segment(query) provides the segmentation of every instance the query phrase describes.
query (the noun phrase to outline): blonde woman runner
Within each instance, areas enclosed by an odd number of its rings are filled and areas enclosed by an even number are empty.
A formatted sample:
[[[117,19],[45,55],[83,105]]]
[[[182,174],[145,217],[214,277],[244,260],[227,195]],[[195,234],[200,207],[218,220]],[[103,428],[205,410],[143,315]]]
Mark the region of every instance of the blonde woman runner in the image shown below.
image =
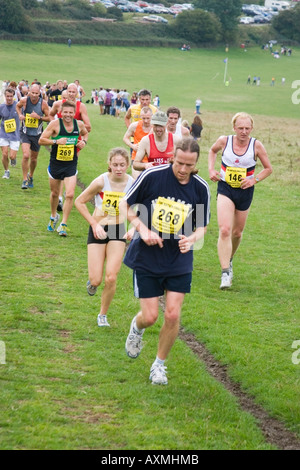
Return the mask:
[[[111,150],[108,159],[108,172],[102,174],[92,181],[90,185],[86,188],[76,200],[75,205],[77,209],[90,225],[87,243],[88,249],[88,268],[89,278],[87,282],[87,291],[90,296],[94,295],[102,281],[106,261],[104,287],[102,292],[100,312],[97,319],[97,323],[99,327],[106,326],[110,326],[107,320],[107,313],[114,296],[116,289],[117,276],[121,267],[124,253],[126,240],[124,236],[126,232],[124,221],[124,217],[119,214],[119,202],[133,183],[134,179],[126,173],[130,164],[130,160],[127,151],[120,147]],[[92,215],[91,215],[86,205],[95,197],[95,209]]]

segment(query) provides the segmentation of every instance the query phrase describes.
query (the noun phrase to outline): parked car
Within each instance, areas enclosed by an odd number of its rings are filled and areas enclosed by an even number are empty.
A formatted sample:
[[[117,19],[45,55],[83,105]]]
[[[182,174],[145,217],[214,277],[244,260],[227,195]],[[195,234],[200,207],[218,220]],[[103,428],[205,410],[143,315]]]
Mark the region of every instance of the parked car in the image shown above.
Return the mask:
[[[155,15],[149,15],[147,16],[143,16],[143,19],[146,21],[158,23],[168,23],[168,20],[163,17]]]
[[[253,17],[254,23],[259,24],[264,24],[270,22],[270,20],[266,17],[261,15],[257,15]]]
[[[253,17],[241,17],[240,19],[240,23],[243,24],[249,24],[254,23],[254,21]]]

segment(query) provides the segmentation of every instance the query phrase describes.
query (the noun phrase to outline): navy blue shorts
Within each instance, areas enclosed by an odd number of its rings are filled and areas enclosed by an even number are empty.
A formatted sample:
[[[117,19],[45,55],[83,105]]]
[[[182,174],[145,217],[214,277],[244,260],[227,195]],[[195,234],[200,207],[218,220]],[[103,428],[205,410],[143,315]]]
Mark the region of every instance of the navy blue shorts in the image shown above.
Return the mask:
[[[221,194],[227,197],[232,200],[235,206],[236,210],[243,211],[248,210],[252,202],[254,191],[254,186],[246,189],[237,188],[233,188],[222,180],[218,182],[217,194]]]
[[[140,298],[149,298],[162,296],[166,290],[169,291],[181,293],[190,293],[191,289],[192,273],[189,273],[176,276],[162,276],[160,277],[151,273],[140,271],[134,270],[133,275],[133,279],[134,293],[135,297]]]

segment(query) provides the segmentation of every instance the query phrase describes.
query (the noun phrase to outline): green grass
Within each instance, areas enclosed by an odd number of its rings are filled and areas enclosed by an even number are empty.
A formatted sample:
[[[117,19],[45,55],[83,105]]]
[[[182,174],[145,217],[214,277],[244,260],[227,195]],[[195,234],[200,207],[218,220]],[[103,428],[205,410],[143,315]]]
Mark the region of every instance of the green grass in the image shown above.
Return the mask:
[[[169,382],[168,387],[152,387],[148,379],[149,369],[156,353],[158,334],[162,319],[145,334],[145,347],[137,361],[129,361],[123,349],[131,319],[138,309],[138,301],[133,297],[131,271],[123,265],[119,276],[117,292],[109,313],[110,329],[104,331],[96,327],[96,317],[99,310],[100,292],[92,299],[86,293],[87,268],[86,251],[87,224],[74,208],[70,217],[70,237],[63,239],[46,231],[49,216],[48,153],[41,149],[33,191],[21,191],[21,155],[9,181],[0,179],[2,261],[1,265],[0,338],[6,345],[6,364],[0,365],[0,440],[2,449],[186,449],[273,449],[263,436],[255,419],[241,410],[237,400],[206,372],[205,367],[181,340],[177,340],[167,362]],[[296,75],[297,50],[292,58],[286,88],[270,87],[266,82],[260,89],[247,87],[244,83],[249,71],[237,59],[250,60],[253,68],[262,67],[266,57],[258,48],[242,55],[240,50],[230,51],[240,70],[239,84],[234,79],[227,89],[222,85],[223,62],[220,66],[220,77],[211,83],[207,77],[216,73],[218,59],[222,63],[223,51],[191,51],[190,55],[170,50],[151,50],[84,47],[71,48],[73,61],[66,57],[61,66],[60,57],[69,51],[63,46],[11,43],[1,43],[0,67],[6,79],[38,78],[42,81],[79,78],[87,92],[96,85],[95,81],[132,89],[148,86],[161,96],[163,109],[172,104],[180,105],[185,118],[192,119],[197,91],[202,90],[204,131],[201,145],[200,174],[208,180],[207,151],[218,135],[230,133],[230,116],[241,108],[255,113],[255,135],[265,144],[274,168],[273,176],[257,186],[243,241],[234,264],[234,286],[230,292],[219,291],[220,271],[216,248],[218,233],[216,218],[215,185],[210,183],[212,195],[212,216],[203,249],[196,252],[192,294],[186,297],[182,315],[184,329],[195,334],[228,370],[229,375],[259,404],[299,436],[299,366],[292,363],[292,343],[299,338],[299,123],[296,119],[300,106],[290,105],[290,83]],[[125,128],[123,120],[99,115],[97,106],[87,105],[93,128],[88,145],[80,154],[79,179],[86,185],[97,175],[106,170],[107,153],[111,147],[121,145]],[[272,60],[276,67],[284,62]],[[15,58],[9,61],[8,50]],[[228,101],[227,93],[236,98]]]

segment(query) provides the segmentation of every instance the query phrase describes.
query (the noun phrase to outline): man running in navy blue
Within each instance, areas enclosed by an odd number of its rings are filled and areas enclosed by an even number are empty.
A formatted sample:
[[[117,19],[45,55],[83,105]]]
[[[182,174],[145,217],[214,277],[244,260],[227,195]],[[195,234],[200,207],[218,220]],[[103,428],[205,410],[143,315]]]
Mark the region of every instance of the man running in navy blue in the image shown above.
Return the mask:
[[[204,237],[210,214],[210,194],[208,184],[197,173],[196,167],[200,150],[197,142],[190,137],[179,143],[175,152],[173,163],[154,167],[143,172],[121,202],[120,209],[126,212],[128,219],[136,230],[136,234],[129,246],[123,263],[133,269],[134,283],[134,295],[140,299],[141,310],[132,321],[125,347],[128,357],[137,358],[142,348],[142,336],[146,328],[151,326],[157,321],[159,310],[159,297],[166,293],[164,322],[160,332],[157,356],[150,370],[150,379],[153,384],[167,384],[165,361],[178,335],[181,309],[185,294],[190,293],[193,267],[193,245]],[[134,208],[138,204],[138,215]]]

